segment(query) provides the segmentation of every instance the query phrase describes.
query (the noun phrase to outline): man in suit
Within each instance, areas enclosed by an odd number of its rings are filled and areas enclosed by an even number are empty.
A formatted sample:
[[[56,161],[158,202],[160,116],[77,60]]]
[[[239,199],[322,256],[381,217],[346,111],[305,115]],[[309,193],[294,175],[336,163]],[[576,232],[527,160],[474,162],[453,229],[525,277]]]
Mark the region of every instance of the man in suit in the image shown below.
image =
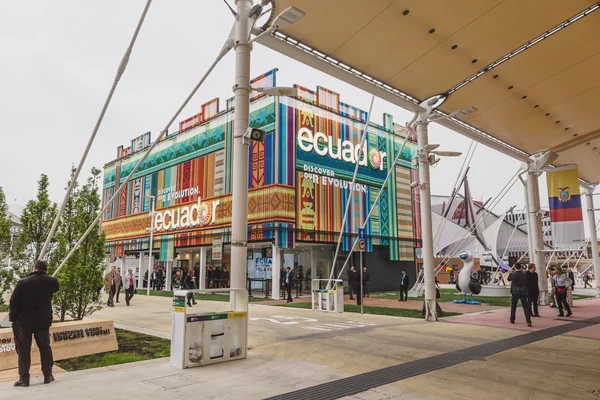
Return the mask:
[[[368,271],[367,272],[367,267],[363,267],[363,272],[362,276],[363,280],[363,297],[369,297],[369,289],[370,275]]]
[[[515,270],[508,277],[508,279],[511,283],[511,290],[512,298],[511,307],[510,322],[514,325],[516,316],[516,308],[520,299],[525,316],[527,324],[530,328],[532,325],[529,312],[528,301],[527,276],[522,270],[521,264],[515,264]]]
[[[402,270],[401,280],[400,291],[400,297],[399,301],[407,301],[408,299],[408,292],[410,283],[410,279],[408,275],[406,270]]]
[[[574,291],[575,282],[575,278],[574,274],[573,269],[569,269],[568,272],[568,276],[571,281],[571,290]]]
[[[538,275],[536,272],[536,267],[534,264],[530,264],[527,273],[526,271],[527,279],[528,301],[529,314],[533,317],[540,317],[538,310],[539,289],[538,282]]]
[[[120,274],[120,270],[118,269],[116,269],[116,271],[119,276],[119,286],[116,291],[115,295],[116,299],[116,303],[119,303],[119,296],[121,288],[123,288],[123,283]]]
[[[117,271],[116,266],[113,265],[108,273],[104,276],[105,290],[109,296],[107,303],[107,306],[114,307],[114,297],[116,292],[120,286],[120,276]]]
[[[45,385],[55,380],[52,374],[53,358],[50,342],[49,328],[53,319],[51,302],[53,295],[60,288],[57,279],[47,275],[47,262],[38,259],[35,264],[33,273],[18,281],[10,300],[10,306],[9,319],[12,323],[16,351],[18,356],[19,381],[15,382],[15,386],[25,387],[29,386],[30,378],[29,372],[31,361],[32,334],[33,335],[40,353],[41,365]]]
[[[127,306],[129,306],[131,300],[134,295],[135,291],[135,278],[132,271],[132,268],[128,268],[128,270],[124,277],[123,281],[122,279],[122,284],[125,290],[125,298]]]
[[[209,288],[213,288],[214,286],[214,271],[212,266],[208,268],[207,275],[207,279],[208,283],[207,287]]]
[[[351,266],[349,271],[348,272],[348,283],[350,294],[350,300],[354,300],[354,295],[353,297],[354,291],[354,284],[353,286],[354,279],[354,275],[357,273],[354,266]]]
[[[292,293],[293,282],[294,280],[293,274],[290,267],[287,267],[284,279],[284,283],[287,294],[287,301],[288,303],[293,301],[291,293]]]

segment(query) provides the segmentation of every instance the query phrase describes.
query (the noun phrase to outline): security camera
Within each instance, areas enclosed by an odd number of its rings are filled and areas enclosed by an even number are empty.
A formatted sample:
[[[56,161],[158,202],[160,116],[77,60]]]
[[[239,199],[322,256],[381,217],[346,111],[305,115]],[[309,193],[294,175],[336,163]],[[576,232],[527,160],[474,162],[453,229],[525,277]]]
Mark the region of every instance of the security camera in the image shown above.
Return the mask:
[[[247,139],[254,140],[252,141],[264,142],[266,134],[267,133],[263,130],[255,128],[249,128],[246,132],[243,137]]]
[[[411,189],[416,189],[420,184],[420,182],[416,181],[412,181],[414,182],[411,182],[409,186],[410,186]]]

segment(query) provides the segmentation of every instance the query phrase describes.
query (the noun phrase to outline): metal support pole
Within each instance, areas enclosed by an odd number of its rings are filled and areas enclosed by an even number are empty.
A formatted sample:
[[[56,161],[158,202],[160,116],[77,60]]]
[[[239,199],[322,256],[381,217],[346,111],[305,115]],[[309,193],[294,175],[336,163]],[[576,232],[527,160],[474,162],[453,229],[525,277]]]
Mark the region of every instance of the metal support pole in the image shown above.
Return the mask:
[[[533,256],[534,252],[532,239],[531,228],[531,222],[529,216],[529,208],[527,192],[527,184],[519,175],[519,178],[523,184],[524,197],[525,201],[525,211],[527,214],[526,223],[527,231],[527,235],[529,255],[529,262],[533,264]]]
[[[280,292],[281,286],[280,282],[281,276],[281,252],[279,248],[274,244],[272,246],[272,271],[271,298],[275,300],[279,300],[280,296]]]
[[[10,244],[8,256],[8,262],[7,266],[10,271],[11,268],[11,259],[13,246],[13,242],[14,238],[13,237],[12,222],[10,216],[9,219],[9,223],[11,223],[10,232]]]
[[[363,253],[364,253],[361,249],[360,254],[360,291],[359,296],[361,296],[360,303],[361,310],[361,314],[363,314],[364,293],[363,280]]]
[[[141,290],[143,287],[143,276],[142,272],[143,260],[144,252],[142,251],[140,251],[139,255],[138,272],[139,270],[138,277],[138,283],[137,287]]]
[[[424,275],[426,313],[425,318],[429,321],[437,321],[436,306],[433,248],[432,218],[430,184],[430,167],[427,148],[428,142],[428,126],[427,115],[420,114],[417,123],[419,174],[420,209],[421,213],[422,237],[422,254]]]
[[[126,269],[126,255],[124,254],[125,255],[121,258],[120,273],[121,277],[123,277],[125,273]]]
[[[248,217],[247,219],[248,203],[248,147],[243,137],[249,125],[250,75],[250,59],[252,46],[248,41],[250,27],[248,14],[252,5],[252,0],[236,0],[237,14],[235,45],[236,60],[235,71],[236,75],[234,89],[235,98],[234,102],[233,141],[232,205],[231,246],[231,289],[246,289]],[[242,309],[249,299],[241,299],[237,293],[232,292],[234,309]]]
[[[199,289],[203,290],[206,289],[206,267],[207,255],[208,247],[201,247],[200,250],[199,283]]]
[[[150,219],[151,220],[149,229],[150,233],[149,244],[149,256],[148,267],[147,290],[147,296],[150,296],[151,276],[152,276],[153,264],[154,258],[152,253],[153,247],[154,218],[155,216],[155,196],[144,196],[150,198],[151,202],[151,206]]]
[[[43,259],[50,243],[58,226],[61,215],[71,195],[72,190],[77,182],[78,177],[85,162],[90,149],[93,143],[115,91],[118,84],[126,68],[135,43],[152,1],[148,0],[134,32],[133,36],[127,49],[120,63],[111,88],[96,123],[77,168],[72,176],[71,181],[50,230],[47,236],[38,258]]]
[[[598,249],[598,240],[596,228],[595,213],[594,209],[593,192],[594,188],[586,188],[586,192],[585,195],[586,197],[588,221],[590,229],[590,243],[591,247],[597,293],[597,297],[600,297],[600,257]]]
[[[527,173],[526,186],[526,192],[528,216],[530,232],[528,232],[531,237],[531,243],[533,247],[530,259],[535,265],[538,272],[538,284],[540,291],[540,305],[546,305],[546,301],[548,293],[546,269],[542,227],[541,223],[540,210],[539,190],[538,183],[538,173],[530,171]]]

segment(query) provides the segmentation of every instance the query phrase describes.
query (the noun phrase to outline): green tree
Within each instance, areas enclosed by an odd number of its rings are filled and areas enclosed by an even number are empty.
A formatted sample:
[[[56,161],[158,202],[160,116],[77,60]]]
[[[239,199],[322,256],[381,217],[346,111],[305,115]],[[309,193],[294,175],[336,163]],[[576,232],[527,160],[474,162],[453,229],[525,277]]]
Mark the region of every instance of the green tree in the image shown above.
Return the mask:
[[[14,270],[15,274],[20,278],[25,276],[30,273],[35,262],[39,257],[44,243],[49,233],[54,219],[57,213],[57,207],[55,203],[50,200],[48,192],[49,181],[46,175],[42,174],[38,183],[38,192],[36,198],[28,202],[21,216],[21,230],[16,248],[14,254],[15,263]],[[48,249],[48,255],[44,258],[48,259],[54,247],[54,239]]]
[[[77,241],[76,219],[77,215],[75,204],[78,194],[78,189],[76,184],[72,192],[65,205],[61,217],[55,236],[56,244],[54,250],[50,256],[49,269],[49,273],[53,273],[63,260]],[[70,288],[74,286],[76,270],[74,263],[76,255],[73,256],[61,270],[61,272],[58,278],[60,282],[60,290],[54,295],[52,304],[55,312],[60,318],[61,322],[65,320],[68,311],[74,299],[75,294],[70,290],[64,290],[64,288]],[[67,184],[68,188],[76,170],[72,167],[71,175],[71,179]]]
[[[8,204],[7,206],[5,195],[2,187],[0,187],[0,262],[8,257],[10,252],[11,234],[10,229],[11,225],[8,214]]]
[[[58,273],[60,288],[59,292],[55,294],[54,304],[55,311],[63,321],[67,315],[77,320],[82,319],[101,308],[100,303],[99,289],[102,285],[102,276],[105,266],[105,236],[97,223],[91,232]],[[51,270],[55,270],[101,211],[101,202],[98,184],[100,170],[93,168],[91,174],[86,183],[80,189],[76,186],[71,197],[65,206],[65,210],[61,216],[61,224],[56,236],[57,243],[51,258]]]
[[[11,224],[8,215],[8,207],[2,186],[0,188],[0,263],[4,264],[4,261],[9,257],[11,249],[11,234],[10,230]],[[11,288],[13,280],[13,274],[11,270],[3,269],[4,265],[0,265],[0,305],[4,305],[4,294]]]

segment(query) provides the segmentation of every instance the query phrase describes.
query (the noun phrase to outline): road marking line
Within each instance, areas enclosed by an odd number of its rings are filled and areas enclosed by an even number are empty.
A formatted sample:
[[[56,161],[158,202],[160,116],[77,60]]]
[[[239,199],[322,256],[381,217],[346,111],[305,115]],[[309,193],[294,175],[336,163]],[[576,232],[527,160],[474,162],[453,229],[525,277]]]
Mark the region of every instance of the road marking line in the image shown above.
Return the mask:
[[[378,324],[372,324],[362,322],[354,321],[346,321],[343,323],[354,324],[361,326],[375,326]]]
[[[335,327],[337,328],[348,329],[354,328],[356,326],[352,326],[337,324],[325,324],[323,325]]]
[[[281,322],[271,318],[250,318],[251,321],[265,320],[277,324],[281,324],[288,325],[297,324],[299,323],[295,321],[285,322]]]
[[[312,326],[308,326],[306,327],[300,327],[303,329],[317,330],[324,331],[331,331],[331,329],[323,328]]]
[[[291,319],[299,319],[304,321],[302,322],[318,322],[318,320],[317,319],[301,317],[293,316],[272,316],[271,318]]]

